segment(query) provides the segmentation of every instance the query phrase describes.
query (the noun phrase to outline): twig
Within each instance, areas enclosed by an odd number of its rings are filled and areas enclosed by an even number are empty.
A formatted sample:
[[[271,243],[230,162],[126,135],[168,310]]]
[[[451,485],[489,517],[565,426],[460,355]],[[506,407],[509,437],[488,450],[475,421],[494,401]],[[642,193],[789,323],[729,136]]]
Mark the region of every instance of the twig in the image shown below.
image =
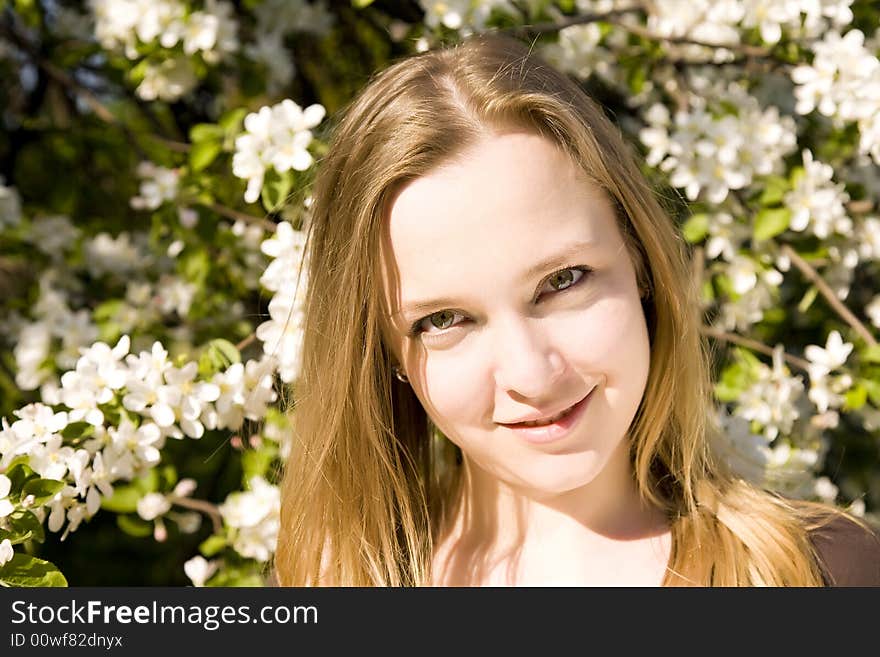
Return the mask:
[[[740,345],[769,356],[773,356],[774,349],[758,341],[735,334],[726,332],[710,326],[703,325],[700,330],[702,334],[712,337],[716,339]],[[797,357],[783,352],[783,358],[792,365],[808,373],[809,371],[810,362]]]
[[[679,45],[690,45],[699,46],[711,49],[724,49],[739,53],[749,57],[766,58],[771,57],[771,51],[764,47],[745,44],[728,44],[707,42],[683,36],[667,36],[654,33],[644,27],[623,22],[618,18],[614,17],[604,20],[637,36],[654,41],[659,41]]]
[[[502,29],[497,31],[520,37],[536,36],[560,31],[568,27],[599,22],[606,22],[621,28],[635,35],[649,40],[681,45],[691,45],[714,49],[721,48],[742,54],[748,57],[769,58],[772,54],[770,49],[764,47],[745,44],[729,44],[708,42],[684,36],[668,36],[654,33],[644,27],[626,22],[622,19],[630,15],[643,12],[642,8],[635,6],[601,13],[590,13],[566,18],[562,20]]]
[[[87,105],[98,119],[120,129],[141,158],[146,159],[146,154],[139,144],[131,128],[117,118],[97,97],[92,91],[73,77],[50,61],[41,56],[37,48],[15,29],[11,19],[5,24],[0,24],[3,33],[31,58],[33,62],[53,80],[68,90]],[[151,134],[150,137],[158,141],[171,150],[178,152],[187,152],[190,148],[189,144],[173,140],[157,134]]]
[[[556,32],[568,27],[598,22],[612,22],[613,19],[642,11],[637,6],[623,9],[600,13],[590,13],[566,18],[562,20],[529,25],[518,26],[491,31],[509,34],[513,36],[522,37],[534,36]]]
[[[222,205],[217,203],[207,203],[195,201],[205,207],[210,209],[220,215],[231,219],[243,221],[247,223],[259,225],[271,232],[275,231],[277,227],[275,223],[267,219],[254,216]]]
[[[861,199],[859,200],[853,200],[846,203],[846,208],[850,213],[857,214],[868,213],[874,211],[875,203],[869,199]]]
[[[808,263],[787,243],[781,246],[781,253],[788,257],[797,268],[801,271],[803,275],[815,285],[819,292],[842,319],[848,323],[865,341],[869,346],[875,346],[877,341],[871,333],[859,319],[844,305],[814,268]]]
[[[170,495],[168,498],[171,503],[178,506],[198,511],[208,516],[211,519],[215,535],[223,532],[223,528],[222,517],[217,506],[207,501]]]
[[[252,333],[235,345],[237,350],[240,352],[256,340],[256,336],[255,333]]]
[[[694,249],[692,261],[692,276],[697,286],[701,286],[705,270],[705,250],[703,246],[699,246]]]

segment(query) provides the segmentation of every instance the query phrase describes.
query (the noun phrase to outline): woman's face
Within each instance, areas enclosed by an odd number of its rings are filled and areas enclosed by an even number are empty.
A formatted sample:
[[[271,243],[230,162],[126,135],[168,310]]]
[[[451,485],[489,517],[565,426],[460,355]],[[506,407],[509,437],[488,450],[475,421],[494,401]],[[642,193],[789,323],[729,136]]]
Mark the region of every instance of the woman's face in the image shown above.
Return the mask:
[[[649,340],[634,271],[617,224],[612,204],[600,189],[582,179],[574,162],[550,141],[528,133],[516,132],[488,137],[452,163],[407,184],[395,195],[387,217],[382,259],[389,322],[384,335],[430,418],[462,451],[470,467],[509,486],[551,495],[566,492],[590,483],[619,450],[642,397],[649,370]],[[515,426],[521,419],[551,417],[587,398],[567,416],[543,429]]]

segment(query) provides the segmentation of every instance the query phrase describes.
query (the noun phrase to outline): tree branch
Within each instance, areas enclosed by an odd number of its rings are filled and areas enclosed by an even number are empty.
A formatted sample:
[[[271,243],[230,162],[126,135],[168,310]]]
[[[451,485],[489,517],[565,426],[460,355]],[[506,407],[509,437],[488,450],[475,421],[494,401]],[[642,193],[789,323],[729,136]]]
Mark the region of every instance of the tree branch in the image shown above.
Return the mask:
[[[842,319],[852,327],[865,341],[869,346],[875,346],[877,341],[871,333],[859,319],[843,304],[830,287],[812,266],[808,263],[787,243],[781,246],[781,253],[788,257],[804,276],[816,286],[819,292]]]
[[[563,20],[529,25],[518,26],[496,30],[488,30],[485,32],[502,33],[521,38],[557,32],[568,27],[598,22],[610,22],[624,16],[638,13],[642,11],[638,6],[606,12],[582,14],[577,16],[567,17]]]
[[[702,334],[720,340],[746,347],[752,350],[773,357],[773,348],[753,339],[720,330],[710,326],[703,325],[700,330]],[[783,359],[792,365],[805,372],[809,372],[810,363],[803,359],[783,352]]]
[[[206,501],[171,495],[167,497],[171,503],[178,506],[201,512],[206,515],[211,519],[215,534],[221,534],[223,530],[222,516],[217,505]]]
[[[244,221],[246,223],[259,225],[270,232],[274,232],[277,227],[275,223],[267,219],[254,216],[217,203],[208,203],[197,201],[195,202],[213,211],[220,215],[231,219]]]
[[[256,336],[255,333],[252,333],[235,345],[237,350],[240,352],[256,340]]]

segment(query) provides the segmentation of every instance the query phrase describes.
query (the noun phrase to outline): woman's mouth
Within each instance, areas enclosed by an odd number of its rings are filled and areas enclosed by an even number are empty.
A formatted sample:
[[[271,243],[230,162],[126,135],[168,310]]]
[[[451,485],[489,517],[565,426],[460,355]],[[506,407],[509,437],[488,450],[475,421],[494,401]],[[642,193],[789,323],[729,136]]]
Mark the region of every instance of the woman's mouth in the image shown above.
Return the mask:
[[[588,395],[571,407],[546,420],[502,425],[507,428],[526,441],[533,444],[546,444],[560,439],[568,435],[571,429],[578,421],[583,414],[597,386],[595,386]]]

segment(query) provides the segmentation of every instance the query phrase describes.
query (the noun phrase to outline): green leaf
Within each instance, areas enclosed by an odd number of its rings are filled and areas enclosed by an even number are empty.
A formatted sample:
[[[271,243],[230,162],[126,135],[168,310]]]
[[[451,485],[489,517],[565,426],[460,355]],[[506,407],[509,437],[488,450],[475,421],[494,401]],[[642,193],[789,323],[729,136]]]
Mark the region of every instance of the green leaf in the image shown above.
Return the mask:
[[[25,485],[22,492],[22,498],[30,495],[34,495],[33,506],[41,506],[52,499],[55,495],[65,487],[65,482],[57,480],[37,478],[29,480]]]
[[[228,341],[223,339],[216,339],[209,342],[205,347],[199,358],[199,373],[201,377],[208,378],[219,372],[223,371],[233,364],[241,362],[241,357],[239,352],[235,345]]]
[[[709,223],[709,219],[708,215],[704,213],[692,215],[683,225],[682,230],[685,239],[690,243],[696,243],[702,241],[708,233]]]
[[[880,408],[880,382],[875,381],[872,379],[861,379],[860,383],[867,391],[868,396],[872,404],[876,407]]]
[[[788,228],[791,217],[791,210],[787,208],[764,208],[756,214],[753,230],[753,240],[760,241],[770,238],[782,233]]]
[[[863,407],[867,400],[867,388],[859,383],[846,392],[844,408],[846,410],[857,410]]]
[[[246,109],[242,108],[237,108],[223,115],[218,122],[219,125],[227,136],[240,131],[242,121],[248,113]]]
[[[210,341],[208,344],[208,350],[211,354],[212,358],[224,369],[232,364],[241,362],[241,356],[239,351],[235,345],[224,339],[219,338]]]
[[[797,306],[799,312],[803,314],[807,311],[817,297],[818,293],[818,289],[815,285],[811,285]]]
[[[266,211],[271,213],[277,211],[286,203],[294,182],[294,175],[292,171],[287,171],[279,175],[275,170],[269,170],[265,177],[261,194],[261,200]]]
[[[255,476],[259,476],[264,477],[272,464],[273,459],[273,455],[270,450],[264,449],[250,449],[243,452],[242,457],[242,462],[243,480],[249,480]]]
[[[15,553],[10,561],[0,567],[0,583],[6,586],[19,587],[66,587],[68,584],[65,577],[54,564],[22,553]]]
[[[790,190],[789,180],[780,176],[769,176],[763,180],[765,184],[758,202],[763,206],[770,206],[779,204],[783,200],[785,193]]]
[[[136,511],[137,501],[146,494],[157,491],[160,485],[158,468],[152,468],[144,475],[125,485],[114,485],[112,497],[102,499],[101,508],[120,513],[132,513]]]
[[[702,299],[706,304],[713,302],[715,298],[714,288],[712,284],[711,280],[706,280],[702,282],[701,289]]]
[[[193,144],[210,141],[219,142],[224,136],[224,128],[218,125],[207,123],[193,125],[189,132],[190,140]]]
[[[43,542],[45,538],[44,530],[38,518],[30,511],[26,509],[17,509],[5,519],[5,529],[0,529],[0,540],[8,539],[14,544],[22,543],[31,540],[38,542]]]
[[[69,440],[73,440],[93,435],[95,427],[87,422],[75,422],[66,426],[61,433],[62,437]]]
[[[217,156],[222,150],[222,146],[221,142],[215,141],[205,141],[194,144],[189,154],[190,168],[195,172],[201,171],[211,164]]]
[[[860,352],[860,356],[861,360],[867,363],[880,363],[880,345],[872,345],[867,347]]]
[[[253,567],[236,568],[228,567],[218,572],[210,581],[210,586],[243,587],[262,587],[266,585],[260,573]]]
[[[199,249],[189,249],[182,254],[178,260],[181,272],[186,280],[197,285],[202,285],[210,272],[212,264],[210,258],[205,250]]]
[[[648,67],[643,63],[639,64],[636,64],[627,70],[627,81],[630,88],[634,94],[640,93],[643,89],[648,77]]]
[[[102,510],[107,510],[118,513],[132,513],[136,511],[138,502],[144,494],[137,486],[125,485],[127,486],[114,486],[113,493],[111,497],[103,499],[101,503]]]
[[[135,515],[117,515],[117,524],[122,531],[127,534],[139,538],[144,538],[153,535],[153,526],[151,522],[146,521]]]
[[[212,535],[200,544],[199,550],[203,556],[209,558],[215,555],[225,548],[229,544],[225,537],[217,535]]]
[[[371,5],[375,0],[352,0],[352,6],[357,9],[362,9],[367,7]]]
[[[20,462],[12,467],[6,472],[6,476],[11,480],[11,490],[17,498],[27,481],[39,477],[25,462]]]

